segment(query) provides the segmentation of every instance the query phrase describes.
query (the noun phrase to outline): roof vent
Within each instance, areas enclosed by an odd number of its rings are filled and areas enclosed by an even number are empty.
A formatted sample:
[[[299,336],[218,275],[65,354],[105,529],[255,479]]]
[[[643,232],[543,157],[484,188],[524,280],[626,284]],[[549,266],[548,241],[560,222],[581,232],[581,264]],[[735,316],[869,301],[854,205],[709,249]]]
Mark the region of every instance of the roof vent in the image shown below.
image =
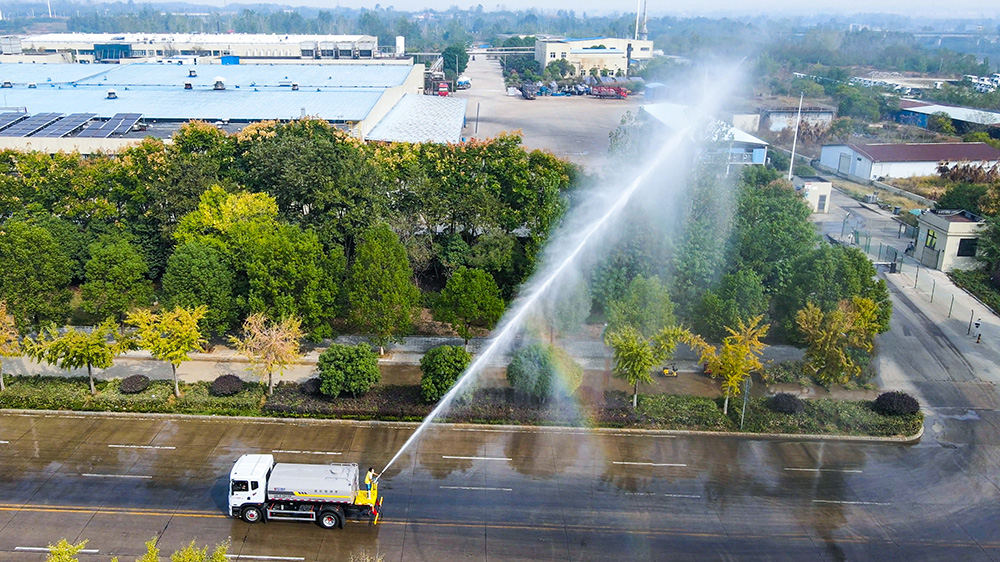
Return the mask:
[[[37,84],[33,82],[29,82],[27,85],[27,86],[29,89],[33,89],[37,88]]]
[[[222,77],[216,77],[215,80],[213,88],[215,90],[225,90],[226,88],[225,83],[225,79]]]
[[[8,80],[4,80],[0,86],[0,88],[11,88],[13,87],[12,82]]]
[[[189,69],[189,73],[188,76],[191,77],[197,77],[197,73],[195,69]]]
[[[185,90],[189,90],[193,89],[193,85],[191,81],[185,81],[183,86]]]
[[[113,89],[109,89],[107,92],[106,99],[112,100],[114,99],[118,99],[117,92]]]
[[[294,81],[291,85],[291,89],[294,91],[300,90],[299,89],[299,84],[295,82]]]

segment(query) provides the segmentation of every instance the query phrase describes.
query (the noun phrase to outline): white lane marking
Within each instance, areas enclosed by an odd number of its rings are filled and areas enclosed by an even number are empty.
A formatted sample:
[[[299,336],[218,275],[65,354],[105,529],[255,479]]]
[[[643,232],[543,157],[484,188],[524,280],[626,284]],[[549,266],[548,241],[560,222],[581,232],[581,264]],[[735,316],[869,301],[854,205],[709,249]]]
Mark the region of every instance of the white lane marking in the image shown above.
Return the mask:
[[[231,558],[240,559],[245,558],[248,560],[306,560],[300,556],[265,556],[253,554],[227,554],[225,558]]]
[[[649,435],[626,433],[611,433],[613,434],[584,431],[568,431],[548,432],[540,430],[511,430],[489,429],[467,428],[448,428],[452,431],[469,432],[504,433],[507,434],[513,434],[517,433],[524,434],[538,434],[543,433],[550,434],[554,436],[571,435],[600,436],[629,437],[635,437],[639,436],[650,437]],[[656,435],[655,438],[676,438],[676,435]]]
[[[698,495],[685,494],[657,493],[648,493],[642,492],[640,493],[626,493],[626,495],[635,496],[659,496],[677,498],[687,498],[698,499],[702,496]]]
[[[13,550],[24,552],[50,552],[51,549],[48,547],[38,547],[18,546]],[[78,553],[91,554],[98,554],[100,550],[96,549],[84,549],[77,551]]]
[[[613,464],[618,465],[650,466],[657,467],[686,467],[688,464],[678,463],[663,463],[641,462],[619,461],[614,461]]]
[[[440,486],[439,489],[464,490],[493,491],[512,492],[512,488],[484,487],[478,487],[456,486]]]
[[[111,448],[136,449],[145,449],[168,450],[175,450],[175,446],[164,446],[142,445],[133,445],[113,444],[109,444],[108,447]]]
[[[813,499],[812,502],[815,503],[834,504],[857,505],[866,505],[887,506],[891,504],[882,502],[850,501],[828,500]]]
[[[54,417],[65,419],[84,419],[87,417],[85,416],[80,416],[62,415],[59,415]]]
[[[864,472],[858,469],[834,469],[812,468],[805,468],[787,467],[783,470],[788,471],[815,472],[820,473],[824,472],[843,473],[855,473],[859,474]]]
[[[80,476],[89,477],[114,478],[122,478],[145,479],[152,479],[152,476],[148,475],[138,475],[116,474],[106,474],[88,473],[84,473]]]
[[[340,455],[343,453],[337,452],[309,451],[290,450],[273,450],[272,453],[300,454],[328,455]]]
[[[467,460],[488,460],[507,461],[511,461],[512,459],[508,457],[496,457],[474,456],[452,456],[442,455],[442,459]]]
[[[9,442],[4,440],[0,440],[0,444],[9,444]]]

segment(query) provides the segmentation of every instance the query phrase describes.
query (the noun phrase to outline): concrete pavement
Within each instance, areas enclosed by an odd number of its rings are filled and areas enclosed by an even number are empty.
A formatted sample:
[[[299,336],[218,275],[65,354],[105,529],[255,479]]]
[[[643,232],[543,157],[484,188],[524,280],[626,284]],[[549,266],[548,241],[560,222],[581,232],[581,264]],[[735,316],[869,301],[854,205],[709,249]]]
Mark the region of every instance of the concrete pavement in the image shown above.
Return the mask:
[[[1000,560],[998,444],[990,443],[894,445],[761,440],[591,432],[585,429],[433,427],[383,475],[384,519],[376,528],[354,523],[343,530],[325,531],[312,524],[284,522],[250,525],[225,516],[228,470],[239,454],[272,451],[281,462],[353,462],[380,467],[397,451],[413,429],[378,423],[311,423],[201,419],[132,418],[126,423],[109,417],[66,414],[16,415],[0,412],[0,560],[42,560],[43,554],[30,550],[63,539],[91,539],[82,561],[137,558],[144,541],[157,534],[162,551],[169,552],[195,539],[203,545],[232,539],[232,553],[248,560],[344,560],[363,551],[391,561],[438,560],[709,560],[927,560],[945,556],[961,560]]]

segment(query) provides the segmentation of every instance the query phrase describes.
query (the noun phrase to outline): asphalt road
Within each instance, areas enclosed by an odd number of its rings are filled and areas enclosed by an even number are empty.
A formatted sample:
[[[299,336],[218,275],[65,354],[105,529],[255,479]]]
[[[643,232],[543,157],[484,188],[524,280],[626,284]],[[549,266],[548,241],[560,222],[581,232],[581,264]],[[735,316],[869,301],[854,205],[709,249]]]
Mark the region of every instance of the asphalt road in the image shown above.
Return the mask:
[[[951,429],[948,443],[929,438],[916,445],[773,441],[542,429],[435,428],[382,477],[385,519],[374,528],[361,523],[330,532],[308,523],[279,522],[251,525],[225,516],[227,475],[232,463],[241,453],[273,451],[280,462],[354,462],[381,467],[413,430],[388,424],[276,422],[64,414],[22,415],[0,414],[0,560],[42,560],[45,555],[34,550],[61,539],[91,540],[81,560],[135,559],[149,538],[158,534],[160,548],[167,553],[194,540],[209,544],[232,538],[232,553],[252,560],[346,560],[351,553],[374,553],[388,560],[666,560],[987,560],[1000,557],[1000,517],[995,419],[945,419]]]

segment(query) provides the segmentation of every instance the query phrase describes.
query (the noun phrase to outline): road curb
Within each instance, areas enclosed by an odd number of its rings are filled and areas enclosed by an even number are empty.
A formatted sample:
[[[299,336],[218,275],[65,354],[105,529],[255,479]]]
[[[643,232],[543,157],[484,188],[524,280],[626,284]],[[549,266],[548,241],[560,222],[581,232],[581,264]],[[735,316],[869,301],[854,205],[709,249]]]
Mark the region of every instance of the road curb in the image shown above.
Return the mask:
[[[924,432],[923,424],[916,434],[908,436],[872,436],[817,434],[756,433],[721,431],[595,427],[579,427],[532,425],[453,423],[437,423],[432,425],[457,429],[478,430],[488,429],[529,432],[578,433],[582,430],[600,434],[621,434],[679,436],[701,436],[769,440],[854,442],[906,444],[919,442]],[[75,416],[97,417],[181,419],[211,421],[234,420],[255,423],[292,423],[302,425],[355,425],[365,427],[380,427],[417,428],[421,422],[403,422],[399,421],[268,417],[205,415],[166,413],[119,412],[93,411],[10,409],[0,409],[0,413],[9,413],[23,415],[55,415],[71,413]]]

